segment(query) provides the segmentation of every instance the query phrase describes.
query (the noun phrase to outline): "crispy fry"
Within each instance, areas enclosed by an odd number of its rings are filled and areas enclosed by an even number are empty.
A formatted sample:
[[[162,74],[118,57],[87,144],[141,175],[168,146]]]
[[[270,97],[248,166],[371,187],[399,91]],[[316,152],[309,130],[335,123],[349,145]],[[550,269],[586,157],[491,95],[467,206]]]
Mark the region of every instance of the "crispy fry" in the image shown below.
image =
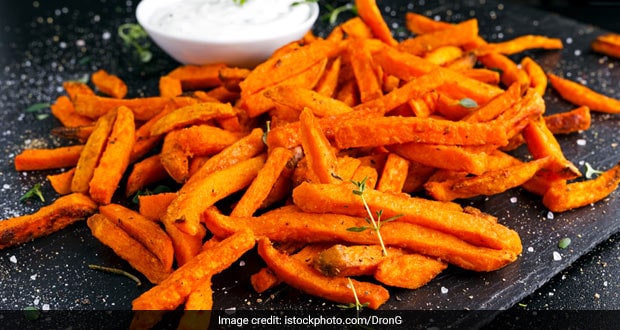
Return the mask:
[[[562,49],[563,45],[561,39],[548,37],[540,35],[525,35],[507,41],[495,43],[488,43],[476,50],[477,54],[497,53],[506,55],[510,55],[522,52],[531,49]]]
[[[207,329],[210,323],[211,311],[213,308],[213,291],[211,287],[212,283],[210,277],[208,277],[200,282],[197,286],[189,295],[185,303],[185,311],[179,321],[178,330],[196,330],[198,325]]]
[[[373,231],[352,232],[347,228],[362,227],[368,225],[364,219],[340,214],[325,213],[317,214],[303,212],[290,207],[271,214],[267,213],[258,217],[246,218],[227,217],[212,208],[208,209],[205,213],[205,222],[209,229],[219,236],[226,236],[249,227],[257,237],[267,237],[271,240],[276,241],[321,242],[347,242],[353,244],[377,244],[377,237]],[[508,250],[501,250],[475,246],[446,233],[413,224],[400,221],[393,221],[382,225],[381,230],[382,236],[386,245],[404,248],[426,255],[440,258],[450,263],[466,269],[480,271],[490,271],[498,269],[515,260],[519,252]]]
[[[220,272],[225,269],[238,259],[244,253],[252,248],[255,243],[254,236],[251,231],[242,231],[229,237],[213,247],[202,252],[172,273],[163,281],[159,285],[155,286],[141,295],[132,302],[132,310],[173,310],[183,303],[188,296],[206,279]]]
[[[620,58],[620,35],[613,33],[609,33],[597,37],[592,43],[591,46],[594,51],[600,53],[617,58]]]
[[[518,67],[516,63],[506,56],[499,53],[492,52],[478,57],[478,60],[486,67],[490,69],[498,69],[501,73],[501,81],[505,86],[509,86],[514,83],[518,83],[523,91],[530,85],[529,76],[522,69]]]
[[[470,43],[475,42],[478,36],[478,24],[476,19],[471,19],[461,23],[449,26],[443,29],[427,33],[402,41],[398,46],[399,50],[407,52],[411,54],[420,56],[429,51],[445,46],[461,46]]]
[[[118,226],[134,239],[142,245],[159,260],[164,271],[171,271],[173,259],[173,247],[170,239],[158,223],[151,221],[134,211],[118,204],[111,203],[107,205],[103,205],[99,207],[99,212]]]
[[[385,43],[391,46],[397,45],[398,43],[393,37],[389,28],[384,20],[375,0],[356,0],[355,3],[359,15],[367,26],[369,27],[375,37],[381,40]]]
[[[346,279],[342,277],[326,277],[310,266],[302,262],[278,252],[267,238],[261,238],[258,243],[258,250],[259,254],[267,264],[276,274],[281,280],[292,286],[310,294],[341,303],[348,303],[355,302],[355,295],[353,289],[357,293],[357,297],[361,303],[368,303],[369,308],[376,309],[378,308],[389,299],[389,292],[384,288],[375,284]],[[351,288],[349,283],[353,284],[354,288]]]
[[[591,118],[590,109],[586,106],[581,106],[570,111],[555,114],[546,116],[544,118],[545,123],[549,130],[554,134],[566,134],[589,129],[591,124]]]
[[[82,220],[94,213],[97,209],[97,204],[85,195],[76,193],[63,196],[55,200],[52,204],[42,207],[37,211],[31,214],[7,219],[0,221],[0,249],[24,243],[36,238],[48,235],[61,229],[77,221]]]
[[[408,160],[394,153],[389,153],[378,181],[376,189],[380,191],[386,192],[401,193],[407,176],[409,164]]]
[[[182,84],[181,80],[170,76],[162,76],[159,80],[159,92],[160,96],[165,97],[175,97],[180,95],[183,93]]]
[[[307,160],[311,178],[315,177],[318,182],[327,183],[339,181],[335,176],[337,172],[337,162],[336,155],[328,140],[324,135],[318,122],[314,117],[311,111],[306,109],[300,114],[301,132],[301,142],[305,156]]]
[[[504,169],[489,171],[478,176],[461,178],[453,180],[437,181],[428,182],[425,186],[426,191],[436,200],[445,201],[450,201],[461,198],[468,198],[481,195],[487,196],[501,193],[509,189],[517,187],[523,184],[532,178],[535,174],[549,163],[549,158],[544,158],[512,166]]]
[[[423,58],[434,64],[439,65],[443,65],[447,63],[451,62],[463,56],[463,51],[460,47],[456,46],[449,45],[447,46],[443,46],[426,53]]]
[[[521,60],[520,64],[522,68],[526,73],[529,77],[530,83],[529,87],[534,88],[542,97],[545,93],[547,88],[548,79],[544,71],[541,66],[530,57],[525,57]]]
[[[387,256],[383,255],[383,251],[380,245],[352,245],[348,246],[339,244],[336,244],[318,253],[317,258],[313,261],[313,266],[326,276],[353,276],[370,275],[374,274],[378,266]],[[402,249],[391,247],[387,250],[390,257],[405,253]]]
[[[328,63],[322,76],[317,83],[315,87],[316,92],[322,95],[329,97],[333,97],[337,88],[341,67],[342,59],[340,56]]]
[[[95,95],[95,92],[86,84],[81,82],[73,81],[66,81],[62,84],[64,89],[67,93],[72,101],[74,101],[78,95],[82,94],[83,95]]]
[[[158,221],[162,218],[165,213],[167,208],[174,198],[176,198],[176,193],[172,192],[166,192],[162,193],[143,195],[138,196],[139,212],[142,216],[154,221]]]
[[[268,195],[278,179],[288,162],[292,158],[293,153],[287,149],[281,148],[275,148],[269,152],[263,167],[258,171],[257,176],[250,185],[244,194],[233,209],[230,215],[237,216],[252,216],[259,208]]]
[[[88,218],[87,223],[91,231],[92,235],[105,245],[111,248],[120,257],[125,260],[135,269],[141,273],[152,283],[159,283],[165,279],[170,273],[170,269],[165,269],[155,255],[121,228],[115,224],[112,220],[101,214],[95,214]]]
[[[620,163],[616,165],[599,176],[594,179],[584,181],[569,183],[565,181],[557,181],[544,193],[543,200],[543,204],[553,212],[562,212],[588,205],[604,199],[612,193],[617,187],[620,182]]]
[[[167,105],[172,101],[176,108],[196,103],[197,102],[194,98],[181,96],[173,98],[169,98],[157,96],[140,98],[118,99],[93,95],[88,95],[78,94],[74,100],[75,111],[79,114],[94,119],[99,118],[110,111],[120,106],[125,106],[129,108],[133,111],[136,120],[148,120],[157,114]]]
[[[14,166],[17,171],[26,171],[52,169],[71,167],[75,166],[78,162],[81,153],[84,148],[83,144],[73,146],[62,147],[43,149],[26,149],[14,157]]]
[[[417,13],[411,12],[407,12],[405,16],[406,26],[408,30],[416,34],[423,34],[441,30],[449,28],[451,24],[446,22],[438,21],[432,19]]]
[[[157,135],[167,133],[173,130],[194,125],[207,123],[210,119],[231,117],[235,115],[235,112],[230,104],[226,103],[212,102],[203,102],[179,108],[158,119],[151,127],[151,135]]]
[[[349,60],[354,74],[361,102],[367,102],[380,97],[383,95],[380,85],[380,77],[376,71],[376,67],[373,62],[371,51],[367,46],[368,43],[361,39],[354,39],[351,41],[352,45],[348,49]]]
[[[350,112],[354,110],[344,103],[330,97],[324,96],[317,92],[297,86],[285,85],[281,85],[269,89],[263,94],[278,103],[294,108],[299,113],[305,108],[310,109],[315,116],[322,117]]]
[[[532,120],[523,131],[523,136],[526,142],[529,151],[535,159],[541,159],[546,157],[550,157],[550,161],[548,168],[552,173],[548,174],[565,179],[573,179],[580,176],[581,174],[577,167],[568,160],[566,158],[562,151],[559,143],[555,137],[547,127],[543,118],[536,120]]]
[[[359,147],[380,146],[401,143],[413,142],[452,145],[482,145],[486,144],[499,145],[504,145],[508,142],[504,131],[499,131],[495,125],[482,124],[478,123],[456,122],[444,120],[428,119],[423,119],[415,117],[403,117],[392,116],[388,117],[351,119],[343,123],[335,129],[334,134],[335,146],[341,149]]]
[[[51,133],[56,136],[72,140],[76,140],[84,145],[94,130],[95,124],[90,124],[86,126],[71,127],[61,126],[52,128]]]
[[[93,120],[90,118],[80,115],[76,112],[72,102],[67,96],[61,96],[57,98],[55,103],[50,106],[51,111],[54,116],[61,122],[63,126],[67,127],[71,127],[86,126],[92,124]]]
[[[73,176],[75,172],[75,168],[71,168],[70,170],[56,174],[48,175],[47,178],[51,185],[54,190],[60,195],[66,195],[72,192],[71,187]]]
[[[405,254],[403,255],[392,256],[381,261],[378,265],[374,276],[376,280],[384,284],[391,286],[410,289],[416,289],[426,284],[447,268],[447,264],[437,259],[418,254]]]
[[[135,163],[127,179],[125,192],[125,196],[130,196],[149,185],[168,178],[168,174],[161,163],[159,154],[157,154],[144,159],[145,160]]]
[[[399,216],[396,222],[408,222],[449,233],[463,240],[476,245],[497,249],[508,249],[518,254],[521,250],[521,243],[517,233],[499,224],[493,224],[481,217],[463,212],[457,204],[439,202],[401,195],[380,192],[369,188],[364,194],[367,203],[372,210],[383,210],[383,217]],[[294,189],[293,198],[295,205],[307,212],[317,213],[330,212],[355,216],[366,216],[366,211],[360,198],[352,193],[353,186],[349,184],[313,184],[303,183]]]
[[[92,175],[89,185],[89,193],[92,199],[101,204],[109,204],[125,171],[129,164],[131,153],[135,139],[135,126],[133,113],[129,108],[121,106],[117,109],[117,113],[112,130],[107,140],[106,146]]]
[[[620,113],[620,100],[609,97],[599,93],[581,84],[560,77],[551,73],[547,74],[550,83],[555,90],[560,94],[562,98],[576,105],[583,106],[588,106],[593,111],[598,111],[608,113]]]
[[[102,69],[101,69],[91,74],[91,80],[98,90],[105,94],[117,99],[123,99],[127,93],[127,85],[118,77]]]
[[[180,66],[170,72],[167,76],[180,80],[184,90],[205,89],[209,89],[221,85],[220,77],[219,74],[221,69],[225,68],[225,64],[215,63],[217,64],[199,65],[186,65]]]
[[[201,213],[207,208],[223,198],[248,186],[255,177],[265,161],[265,156],[255,156],[257,157],[242,161],[223,170],[212,173],[199,180],[189,182],[178,192],[178,196],[170,205],[163,219],[164,223],[168,222],[177,224],[181,230],[188,234],[193,235],[197,233],[200,222]]]
[[[73,192],[77,192],[86,193],[89,188],[89,184],[93,176],[95,169],[104,150],[106,143],[111,132],[118,112],[115,110],[99,118],[81,153],[76,166],[76,171],[74,175],[71,188]]]

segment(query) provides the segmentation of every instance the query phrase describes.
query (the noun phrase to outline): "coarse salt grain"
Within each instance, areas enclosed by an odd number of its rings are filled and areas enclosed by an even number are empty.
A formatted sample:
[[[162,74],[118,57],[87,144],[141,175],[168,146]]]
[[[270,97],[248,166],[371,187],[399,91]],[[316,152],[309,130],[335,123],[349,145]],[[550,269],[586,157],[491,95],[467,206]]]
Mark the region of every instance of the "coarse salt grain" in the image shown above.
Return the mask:
[[[554,261],[558,261],[562,260],[562,257],[559,252],[555,251],[553,253],[553,259]]]
[[[515,202],[516,204],[518,200],[517,197],[511,197],[510,200],[510,202],[514,204]]]
[[[576,141],[577,145],[581,146],[585,146],[586,144],[586,140],[584,139],[579,139]]]
[[[9,259],[10,262],[15,264],[17,263],[17,259],[13,254]]]
[[[554,213],[550,211],[547,213],[547,219],[554,219]]]
[[[442,286],[441,289],[440,288],[442,294],[447,294],[449,290],[448,289],[448,288]]]

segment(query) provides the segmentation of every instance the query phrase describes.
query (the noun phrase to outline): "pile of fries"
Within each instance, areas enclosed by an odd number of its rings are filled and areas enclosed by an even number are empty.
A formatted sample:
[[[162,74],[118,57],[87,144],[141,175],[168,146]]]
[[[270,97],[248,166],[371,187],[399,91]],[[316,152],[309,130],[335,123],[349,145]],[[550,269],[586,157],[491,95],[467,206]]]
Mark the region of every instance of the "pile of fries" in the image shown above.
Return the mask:
[[[426,284],[450,264],[473,271],[490,272],[516,261],[522,250],[520,236],[488,213],[453,202],[466,198],[497,194],[519,186],[539,196],[549,210],[561,212],[605,199],[620,183],[620,164],[591,180],[576,180],[582,173],[565,157],[555,136],[590,128],[590,111],[620,113],[620,102],[547,72],[528,56],[516,64],[509,56],[532,48],[561,49],[561,40],[531,35],[493,44],[480,38],[475,18],[457,24],[435,21],[411,12],[404,19],[415,37],[402,41],[394,40],[374,0],[360,0],[356,2],[359,15],[335,27],[325,39],[309,34],[303,39],[280,48],[271,58],[251,70],[223,65],[181,66],[161,78],[159,96],[127,99],[124,81],[102,70],[92,75],[94,89],[83,83],[65,82],[66,96],[59,96],[51,110],[62,125],[53,132],[82,142],[76,145],[52,149],[25,150],[14,159],[17,171],[69,169],[47,178],[61,197],[33,214],[0,221],[0,248],[20,244],[86,218],[93,235],[156,285],[133,301],[134,310],[173,310],[184,304],[186,310],[212,310],[211,279],[255,246],[266,267],[250,277],[253,288],[261,293],[283,282],[307,293],[340,303],[360,303],[376,310],[390,298],[388,287],[417,288]],[[166,179],[179,183],[176,191],[139,196],[138,211],[112,202],[114,195],[130,198],[140,191]],[[577,107],[573,110],[546,116],[543,98],[548,81],[557,92]],[[531,157],[519,159],[509,152],[525,143]],[[158,321],[150,315],[133,319],[136,326],[149,326]],[[359,276],[374,276],[375,282],[360,281]],[[181,323],[192,321],[189,314]]]

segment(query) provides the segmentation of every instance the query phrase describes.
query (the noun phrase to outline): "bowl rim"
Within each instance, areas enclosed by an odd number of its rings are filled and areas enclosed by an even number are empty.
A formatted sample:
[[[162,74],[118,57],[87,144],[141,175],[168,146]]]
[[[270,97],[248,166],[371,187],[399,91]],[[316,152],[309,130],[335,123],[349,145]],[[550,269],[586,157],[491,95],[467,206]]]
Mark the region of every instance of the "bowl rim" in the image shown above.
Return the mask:
[[[302,30],[305,32],[310,30],[318,18],[320,9],[319,8],[318,2],[304,2],[303,5],[309,5],[311,12],[307,19],[294,26],[289,29],[283,29],[278,33],[266,35],[256,35],[246,38],[240,38],[228,40],[211,40],[207,38],[203,38],[191,36],[180,36],[159,28],[149,23],[150,16],[147,15],[150,9],[158,8],[153,6],[163,0],[141,0],[136,8],[135,16],[138,22],[149,34],[154,33],[167,38],[187,42],[207,44],[219,44],[223,45],[246,44],[267,41],[280,38],[301,32]],[[184,0],[174,0],[180,2]],[[169,4],[175,2],[166,2]]]

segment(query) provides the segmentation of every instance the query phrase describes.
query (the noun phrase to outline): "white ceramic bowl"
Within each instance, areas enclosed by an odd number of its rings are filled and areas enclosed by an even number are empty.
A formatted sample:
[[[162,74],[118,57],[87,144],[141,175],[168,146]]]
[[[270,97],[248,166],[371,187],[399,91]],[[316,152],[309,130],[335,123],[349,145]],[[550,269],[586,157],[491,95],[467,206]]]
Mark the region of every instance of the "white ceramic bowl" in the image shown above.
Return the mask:
[[[247,67],[252,67],[268,58],[278,48],[290,42],[301,39],[313,26],[319,14],[318,4],[314,2],[303,4],[310,7],[309,16],[301,21],[288,24],[286,28],[277,29],[267,33],[246,33],[233,39],[224,39],[220,36],[196,35],[183,35],[165,30],[156,24],[152,18],[164,6],[179,3],[185,0],[142,0],[137,7],[136,16],[139,23],[159,47],[180,63],[197,65],[215,63],[225,63],[232,66]]]

